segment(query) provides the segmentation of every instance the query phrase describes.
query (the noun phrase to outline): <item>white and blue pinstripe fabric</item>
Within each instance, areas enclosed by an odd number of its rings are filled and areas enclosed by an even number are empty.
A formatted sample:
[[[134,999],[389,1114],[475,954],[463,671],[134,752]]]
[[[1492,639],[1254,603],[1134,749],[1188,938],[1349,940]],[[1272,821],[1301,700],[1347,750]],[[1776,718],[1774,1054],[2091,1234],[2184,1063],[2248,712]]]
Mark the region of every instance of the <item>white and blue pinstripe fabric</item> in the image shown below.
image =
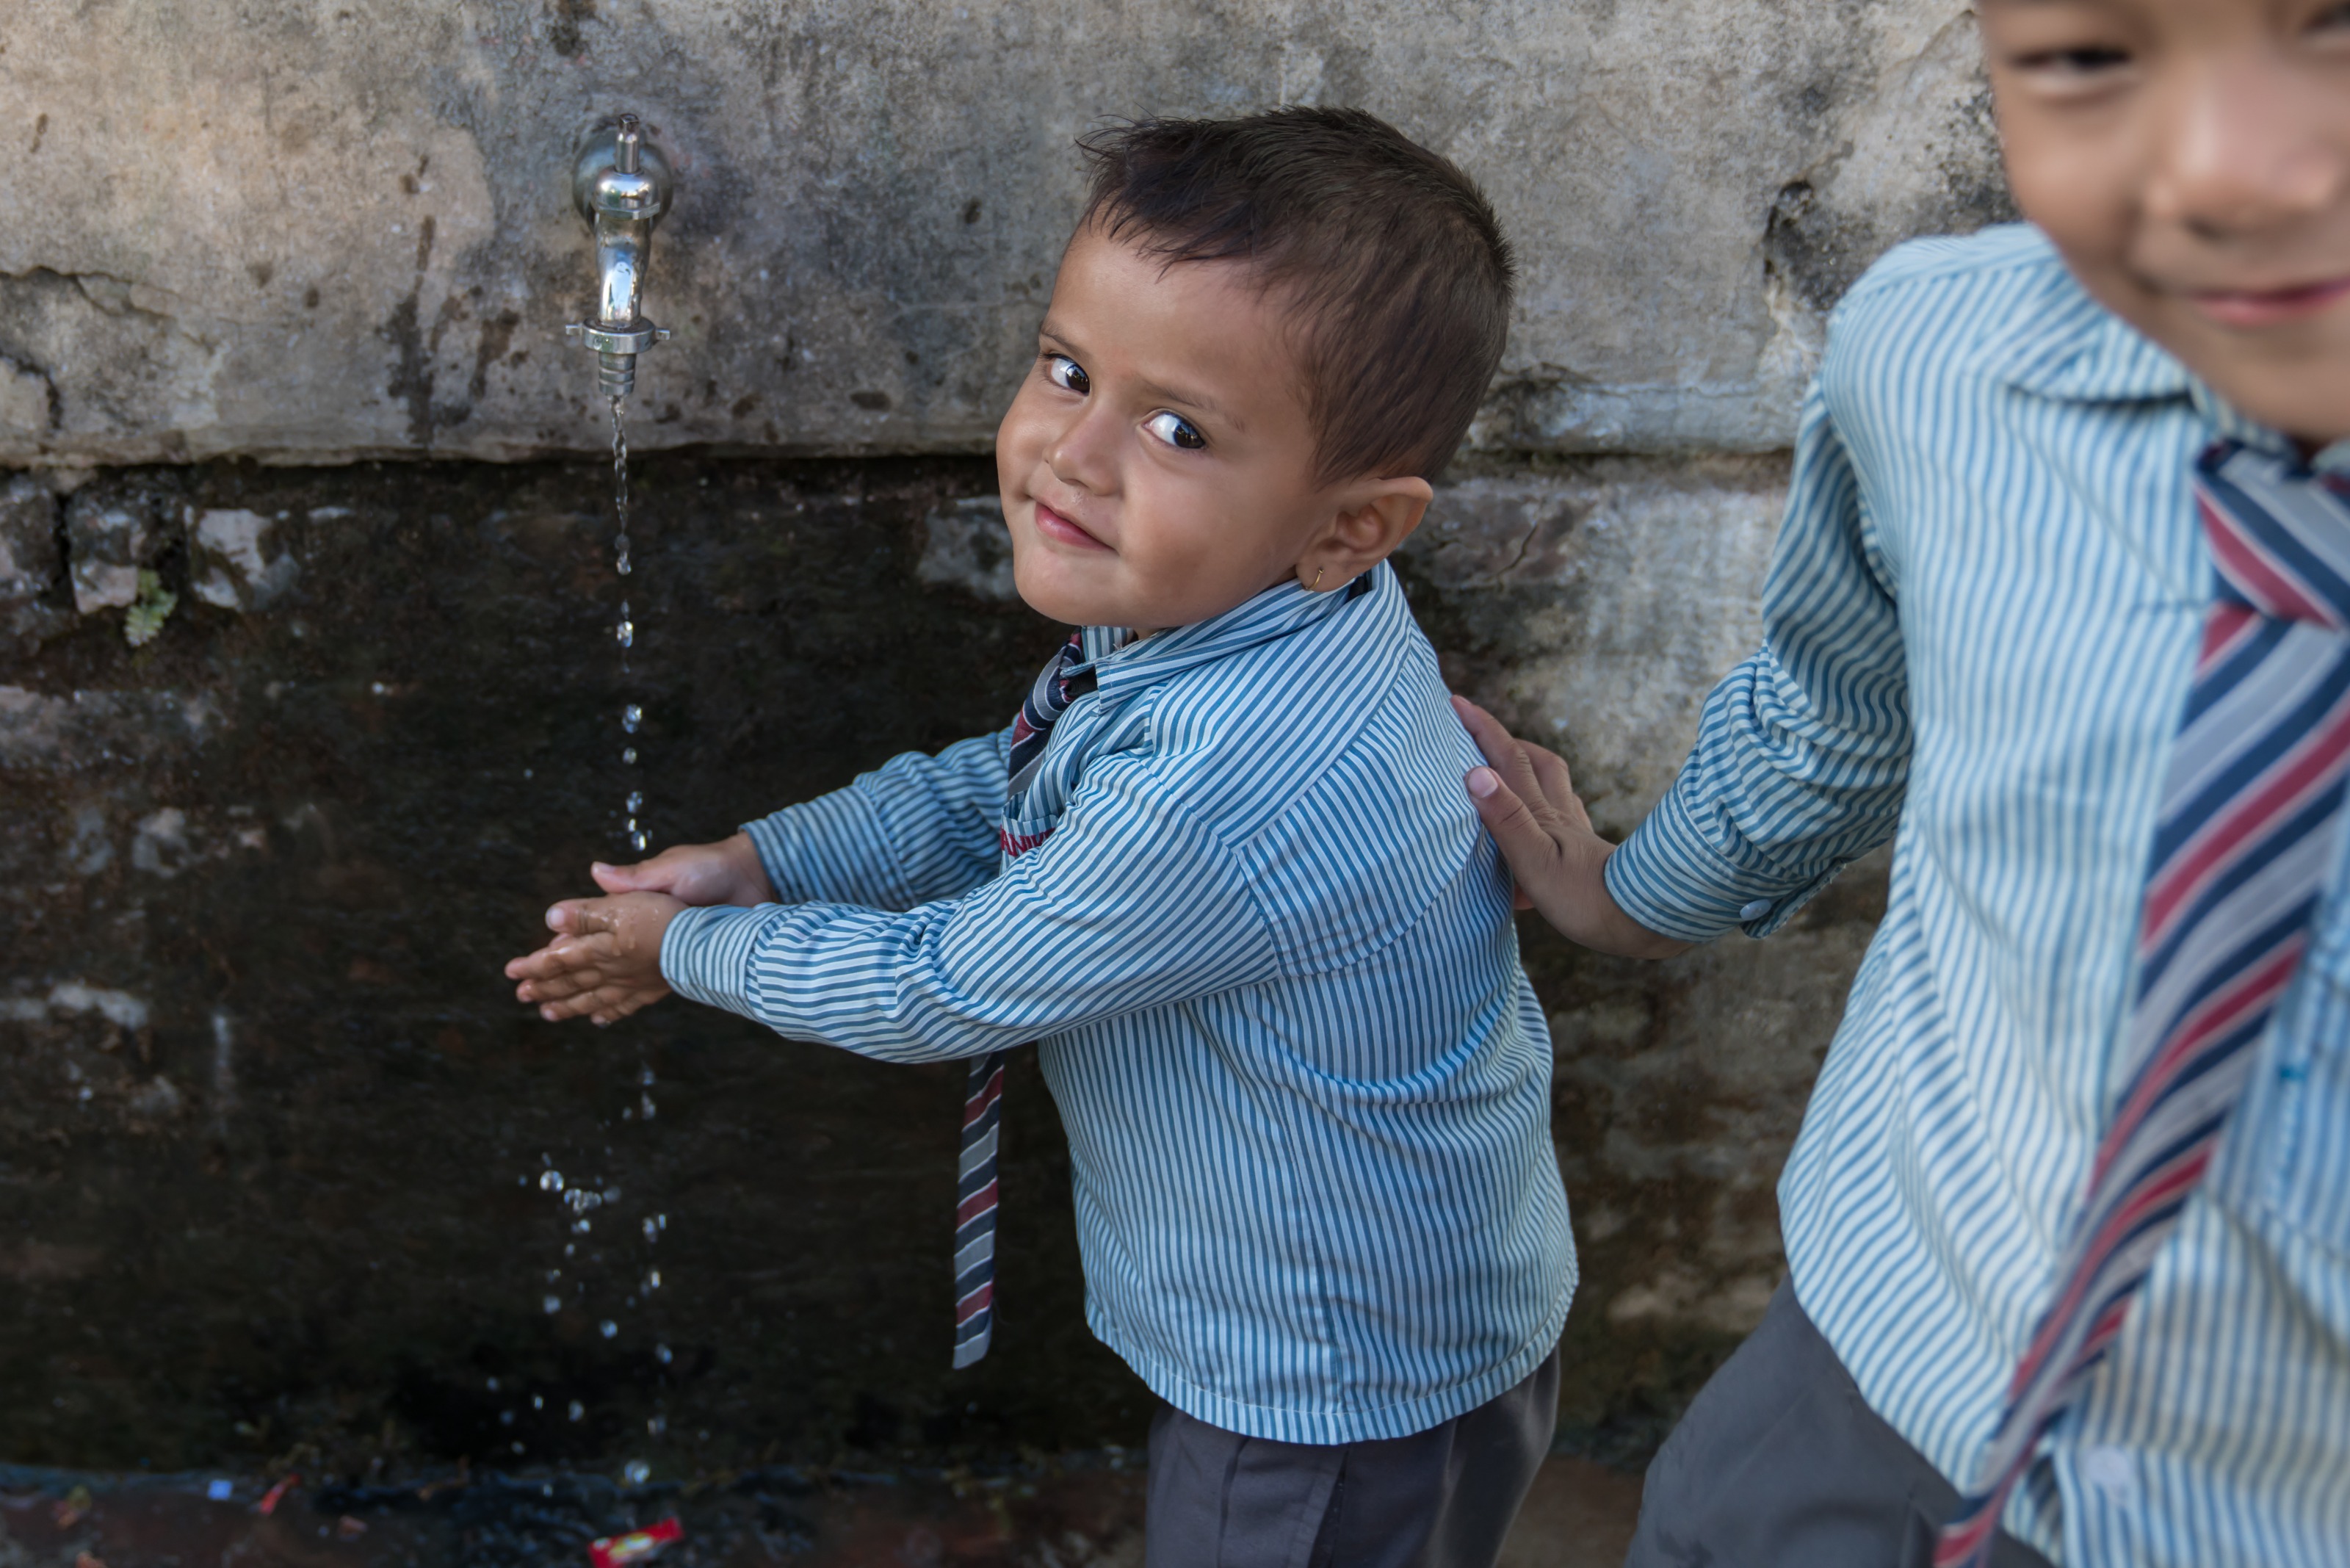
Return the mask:
[[[1246,1435],[1315,1444],[1402,1436],[1433,1427],[1514,1386],[1547,1355],[1563,1325],[1575,1275],[1565,1201],[1549,1135],[1550,1046],[1542,1012],[1519,962],[1507,881],[1460,784],[1477,759],[1392,572],[1381,566],[1355,595],[1274,587],[1228,614],[1102,653],[1090,666],[1099,684],[1059,716],[1016,834],[1051,836],[997,871],[1009,732],[893,761],[844,790],[748,826],[784,904],[681,914],[665,939],[661,967],[680,992],[806,1038],[895,1062],[962,1058],[1036,1040],[1070,1141],[1090,1326],[1164,1399],[1201,1420]]]
[[[2019,227],[1902,247],[1869,273],[1840,306],[1799,440],[1792,499],[1764,597],[1766,643],[1708,700],[1696,749],[1667,799],[1609,862],[1608,885],[1628,912],[1657,929],[1700,940],[1737,926],[1766,935],[1855,857],[1898,831],[1888,910],[1859,974],[1779,1190],[1795,1293],[1878,1411],[1960,1487],[1975,1480],[2012,1372],[2040,1315],[2125,1064],[2118,1049],[2159,791],[2214,585],[2190,488],[2195,454],[2218,435],[2282,445],[2214,403],[2172,358],[2087,299],[2036,232]],[[2350,1562],[2350,868],[2336,867],[2308,957],[2277,1015],[2210,1174],[2157,1262],[2119,1341],[2006,1511],[2006,1526],[2068,1566],[2315,1568]],[[2350,470],[2346,441],[2318,456],[2321,467]]]

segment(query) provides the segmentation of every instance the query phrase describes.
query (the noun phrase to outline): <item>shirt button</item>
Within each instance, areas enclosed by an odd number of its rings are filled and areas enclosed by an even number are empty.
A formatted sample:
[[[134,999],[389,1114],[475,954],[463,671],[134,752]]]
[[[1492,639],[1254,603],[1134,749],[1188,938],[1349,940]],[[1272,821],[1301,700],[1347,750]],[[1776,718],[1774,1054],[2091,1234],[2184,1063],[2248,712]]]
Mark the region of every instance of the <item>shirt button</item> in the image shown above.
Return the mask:
[[[2135,1497],[2137,1490],[2137,1466],[2129,1452],[2117,1447],[2097,1446],[2083,1449],[2080,1461],[2080,1472],[2084,1480],[2116,1501],[2126,1501]]]
[[[1773,906],[1769,899],[1755,899],[1742,906],[1739,911],[1739,918],[1742,922],[1749,922],[1760,919],[1771,912]]]

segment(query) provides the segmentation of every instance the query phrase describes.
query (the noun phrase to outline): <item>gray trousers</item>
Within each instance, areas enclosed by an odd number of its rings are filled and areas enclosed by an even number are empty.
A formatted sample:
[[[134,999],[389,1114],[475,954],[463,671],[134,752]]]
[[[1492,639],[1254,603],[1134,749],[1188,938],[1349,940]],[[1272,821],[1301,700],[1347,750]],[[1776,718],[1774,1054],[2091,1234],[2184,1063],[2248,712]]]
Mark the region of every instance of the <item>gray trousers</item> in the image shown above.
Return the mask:
[[[1936,1535],[1959,1501],[1957,1490],[1868,1406],[1835,1353],[1783,1283],[1757,1329],[1706,1385],[1648,1469],[1638,1528],[1625,1568],[1927,1568]],[[1991,1568],[2052,1568],[2045,1557],[2003,1532],[1994,1541]]]
[[[1427,1431],[1402,1438],[1331,1446],[1291,1444],[1232,1434],[1162,1405],[1149,1430],[1146,1568],[1491,1568],[1553,1438],[1556,1418],[1559,1360],[1556,1349],[1516,1388]]]

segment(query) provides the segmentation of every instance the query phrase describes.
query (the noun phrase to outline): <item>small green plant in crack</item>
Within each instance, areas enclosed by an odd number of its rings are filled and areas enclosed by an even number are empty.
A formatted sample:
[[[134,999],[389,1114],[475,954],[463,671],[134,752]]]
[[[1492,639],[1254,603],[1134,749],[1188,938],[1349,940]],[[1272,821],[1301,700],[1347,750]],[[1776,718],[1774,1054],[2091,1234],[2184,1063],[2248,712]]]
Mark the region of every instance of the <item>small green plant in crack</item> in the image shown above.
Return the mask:
[[[177,594],[163,586],[157,573],[151,569],[142,568],[138,572],[136,598],[126,613],[123,630],[126,642],[133,648],[142,647],[157,636],[177,604]]]

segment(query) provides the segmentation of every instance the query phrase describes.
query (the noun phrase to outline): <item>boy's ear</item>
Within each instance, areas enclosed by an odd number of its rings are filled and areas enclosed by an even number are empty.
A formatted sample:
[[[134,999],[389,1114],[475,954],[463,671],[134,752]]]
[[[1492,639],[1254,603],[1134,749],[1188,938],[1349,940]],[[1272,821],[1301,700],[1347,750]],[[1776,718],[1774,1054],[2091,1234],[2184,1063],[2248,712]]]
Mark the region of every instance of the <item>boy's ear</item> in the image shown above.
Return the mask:
[[[1347,487],[1338,499],[1338,511],[1300,557],[1296,567],[1299,583],[1323,592],[1342,587],[1391,555],[1419,524],[1433,496],[1432,487],[1425,478],[1410,476],[1367,481]]]

